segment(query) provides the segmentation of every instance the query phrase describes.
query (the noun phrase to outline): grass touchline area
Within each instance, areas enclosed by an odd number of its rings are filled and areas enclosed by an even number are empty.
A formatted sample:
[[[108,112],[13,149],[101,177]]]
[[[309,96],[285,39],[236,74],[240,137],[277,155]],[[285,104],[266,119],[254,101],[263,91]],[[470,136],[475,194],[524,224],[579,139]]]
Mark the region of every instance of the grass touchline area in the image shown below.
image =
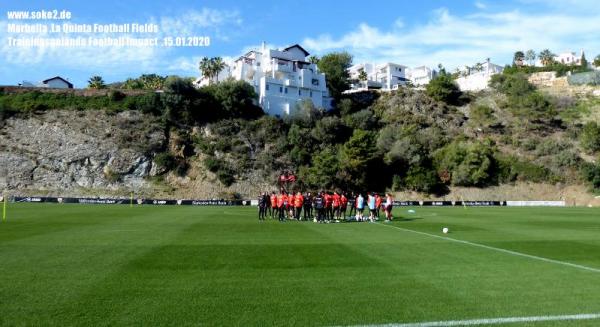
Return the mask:
[[[395,228],[406,232],[410,232],[451,241],[465,244],[482,248],[514,255],[547,262],[557,264],[568,266],[576,268],[600,273],[600,269],[585,266],[562,261],[550,259],[542,257],[524,253],[489,246],[458,239],[436,235],[431,234],[412,230],[403,228],[397,226],[387,225],[379,223],[379,225]]]
[[[440,321],[416,323],[403,323],[395,324],[395,323],[379,325],[361,325],[349,326],[352,327],[441,327],[462,326],[485,325],[492,325],[523,322],[528,323],[553,321],[582,320],[600,319],[600,314],[577,314],[573,315],[538,316],[524,317],[515,317],[493,318],[489,318],[466,320]]]

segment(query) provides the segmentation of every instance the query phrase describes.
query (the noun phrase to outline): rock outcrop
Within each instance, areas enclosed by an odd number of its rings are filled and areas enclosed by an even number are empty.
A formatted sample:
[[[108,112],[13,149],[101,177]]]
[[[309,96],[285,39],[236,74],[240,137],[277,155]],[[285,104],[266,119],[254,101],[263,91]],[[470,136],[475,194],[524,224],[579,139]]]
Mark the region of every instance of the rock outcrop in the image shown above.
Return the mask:
[[[33,114],[28,117],[12,117],[4,121],[0,129],[0,190],[5,189],[14,194],[25,192],[29,190],[42,190],[62,195],[72,193],[81,194],[81,189],[93,189],[106,190],[122,188],[143,188],[146,184],[145,177],[149,176],[151,171],[157,170],[153,165],[152,158],[165,144],[165,137],[163,129],[157,120],[134,111],[128,111],[110,115],[102,110],[85,112],[61,110],[52,110],[41,114]]]

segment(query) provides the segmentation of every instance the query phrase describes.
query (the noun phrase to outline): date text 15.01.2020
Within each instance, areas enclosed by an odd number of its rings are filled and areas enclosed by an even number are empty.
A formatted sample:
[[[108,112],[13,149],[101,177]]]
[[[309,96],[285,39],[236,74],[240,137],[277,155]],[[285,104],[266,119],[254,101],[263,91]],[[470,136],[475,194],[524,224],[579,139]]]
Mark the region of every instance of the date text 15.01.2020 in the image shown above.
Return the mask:
[[[170,47],[205,47],[210,45],[210,37],[206,36],[191,36],[187,37],[163,37],[163,46]]]

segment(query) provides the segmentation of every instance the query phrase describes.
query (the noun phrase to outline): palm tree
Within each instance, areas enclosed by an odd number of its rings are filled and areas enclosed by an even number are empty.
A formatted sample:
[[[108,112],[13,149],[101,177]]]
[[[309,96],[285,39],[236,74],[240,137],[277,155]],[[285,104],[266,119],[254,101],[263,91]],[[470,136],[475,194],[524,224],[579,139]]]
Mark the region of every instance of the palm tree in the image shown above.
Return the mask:
[[[483,71],[483,64],[479,62],[477,63],[476,63],[475,67],[474,67],[477,72],[479,72]]]
[[[106,87],[106,86],[101,76],[95,75],[96,76],[92,76],[88,81],[88,88],[102,89]]]
[[[308,57],[308,61],[311,63],[316,64],[318,64],[319,60],[320,59],[316,56],[312,55]]]
[[[225,63],[221,57],[214,57],[216,58],[211,58],[211,70],[214,78],[215,77],[216,77],[216,81],[218,84],[218,74],[224,69],[226,65]]]
[[[533,50],[531,49],[526,51],[524,59],[528,62],[530,66],[533,66],[535,62],[536,56],[536,52]]]
[[[359,80],[360,81],[364,83],[366,87],[366,82],[368,78],[368,76],[365,70],[361,68],[358,76]]]
[[[199,69],[201,72],[202,77],[208,79],[210,84],[210,79],[212,75],[211,68],[211,61],[208,57],[204,57],[200,60],[199,65]]]
[[[549,49],[545,49],[539,53],[538,57],[543,65],[546,66],[550,64],[554,61],[555,54],[553,54]]]

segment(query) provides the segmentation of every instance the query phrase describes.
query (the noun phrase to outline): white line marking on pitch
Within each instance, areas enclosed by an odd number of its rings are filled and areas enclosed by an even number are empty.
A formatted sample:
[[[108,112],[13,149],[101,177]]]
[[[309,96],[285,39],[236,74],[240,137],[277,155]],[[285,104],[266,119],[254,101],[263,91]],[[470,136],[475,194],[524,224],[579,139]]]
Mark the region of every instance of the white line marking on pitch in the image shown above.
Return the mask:
[[[458,239],[436,235],[404,228],[396,226],[377,223],[377,225],[394,228],[404,231],[423,235],[436,238],[445,240],[469,245],[509,254],[537,260],[571,267],[594,272],[600,273],[600,269],[567,262],[546,258],[514,251],[490,246]]]
[[[482,319],[462,320],[427,322],[413,323],[395,323],[375,325],[355,325],[351,327],[431,327],[454,326],[463,326],[486,325],[511,323],[526,322],[562,321],[571,320],[587,320],[598,319],[600,318],[600,314],[596,313],[597,314],[584,314],[566,315],[544,316],[518,317],[492,318]]]

